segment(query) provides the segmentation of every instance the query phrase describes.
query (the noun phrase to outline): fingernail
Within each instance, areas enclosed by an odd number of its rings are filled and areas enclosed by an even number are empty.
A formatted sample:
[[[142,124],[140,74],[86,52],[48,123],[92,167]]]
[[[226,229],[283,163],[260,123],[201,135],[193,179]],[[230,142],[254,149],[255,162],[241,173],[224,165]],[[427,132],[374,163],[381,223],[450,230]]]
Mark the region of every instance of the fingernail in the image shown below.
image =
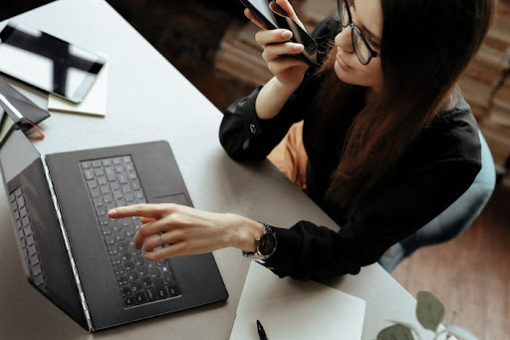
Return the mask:
[[[292,32],[291,32],[287,30],[283,32],[282,35],[283,38],[288,39],[292,36]]]
[[[113,217],[115,217],[117,215],[117,211],[116,209],[112,209],[108,211],[108,216]]]

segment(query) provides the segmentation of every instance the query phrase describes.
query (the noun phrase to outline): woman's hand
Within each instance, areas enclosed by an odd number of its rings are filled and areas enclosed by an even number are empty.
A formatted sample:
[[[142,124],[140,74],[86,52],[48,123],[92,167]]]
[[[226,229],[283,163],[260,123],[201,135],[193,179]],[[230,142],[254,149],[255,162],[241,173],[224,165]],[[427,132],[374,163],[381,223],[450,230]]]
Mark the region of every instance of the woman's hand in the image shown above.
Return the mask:
[[[256,33],[255,38],[258,44],[262,46],[263,50],[262,57],[266,62],[269,70],[282,85],[296,89],[301,83],[308,66],[305,62],[291,56],[300,54],[304,49],[304,45],[291,42],[289,40],[292,36],[292,32],[284,29],[267,30],[263,23],[256,19],[249,9],[245,9],[244,15],[263,30]],[[288,0],[276,0],[276,4],[280,6],[287,14],[291,18],[304,29],[304,26],[298,18],[293,8],[290,4]]]
[[[144,248],[146,252],[145,257],[150,260],[157,260],[172,257],[210,252],[222,248],[233,246],[246,251],[255,251],[254,240],[262,235],[263,227],[260,223],[238,215],[206,212],[189,207],[175,204],[141,204],[115,208],[107,212],[110,218],[119,218],[139,216],[143,224],[134,236],[134,247],[138,249]],[[161,248],[162,244],[166,246]]]

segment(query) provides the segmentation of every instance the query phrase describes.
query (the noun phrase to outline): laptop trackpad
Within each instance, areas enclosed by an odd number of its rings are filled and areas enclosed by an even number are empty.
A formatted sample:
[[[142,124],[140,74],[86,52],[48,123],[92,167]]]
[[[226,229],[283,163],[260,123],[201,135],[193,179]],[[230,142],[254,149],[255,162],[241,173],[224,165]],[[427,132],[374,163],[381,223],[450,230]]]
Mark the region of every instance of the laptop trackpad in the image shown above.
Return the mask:
[[[191,206],[190,205],[184,194],[176,194],[172,195],[168,195],[155,197],[152,197],[152,203],[173,203],[182,205]]]

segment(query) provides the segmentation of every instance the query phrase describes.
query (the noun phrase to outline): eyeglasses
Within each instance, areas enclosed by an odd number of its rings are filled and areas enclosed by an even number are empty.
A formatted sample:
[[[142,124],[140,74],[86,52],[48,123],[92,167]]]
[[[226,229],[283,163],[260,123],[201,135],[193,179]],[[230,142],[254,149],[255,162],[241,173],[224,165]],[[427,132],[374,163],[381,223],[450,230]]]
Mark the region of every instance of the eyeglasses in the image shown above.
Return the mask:
[[[344,28],[350,25],[351,29],[351,38],[354,50],[361,64],[367,65],[373,57],[377,57],[378,53],[371,48],[362,34],[358,26],[353,23],[349,3],[348,5],[347,0],[337,0],[338,14],[340,19],[340,23],[343,29]]]

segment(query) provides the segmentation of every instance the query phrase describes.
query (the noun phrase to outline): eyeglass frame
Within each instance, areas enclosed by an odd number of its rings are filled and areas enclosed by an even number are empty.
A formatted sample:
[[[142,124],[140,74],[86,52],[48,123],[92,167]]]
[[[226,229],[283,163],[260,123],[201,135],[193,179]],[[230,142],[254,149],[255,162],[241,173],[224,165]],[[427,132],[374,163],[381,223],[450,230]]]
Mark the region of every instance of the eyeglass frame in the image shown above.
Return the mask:
[[[374,50],[368,43],[358,26],[353,22],[349,4],[346,0],[337,0],[337,9],[340,22],[342,29],[351,26],[351,39],[354,50],[358,59],[362,65],[368,65],[372,58],[379,56],[379,53]],[[358,51],[357,44],[355,43],[355,39],[354,34],[356,34],[360,37],[370,53],[367,61],[364,63]],[[341,6],[342,6],[342,1],[345,6],[348,15],[349,21],[348,23],[344,25]]]

